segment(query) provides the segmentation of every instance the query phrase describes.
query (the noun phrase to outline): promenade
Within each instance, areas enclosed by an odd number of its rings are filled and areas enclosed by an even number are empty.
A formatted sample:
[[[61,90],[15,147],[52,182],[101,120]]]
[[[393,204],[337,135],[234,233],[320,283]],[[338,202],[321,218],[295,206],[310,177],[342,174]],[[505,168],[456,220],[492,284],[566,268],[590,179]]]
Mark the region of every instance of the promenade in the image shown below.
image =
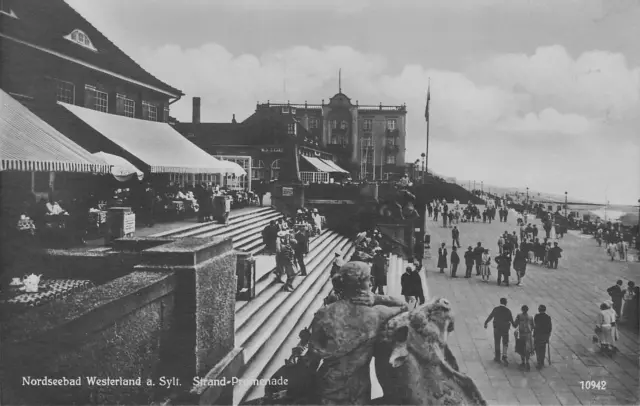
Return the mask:
[[[576,233],[571,233],[559,241],[564,251],[557,270],[548,269],[535,265],[527,265],[524,287],[515,286],[515,273],[512,269],[511,287],[496,286],[497,270],[493,263],[491,282],[483,283],[479,277],[464,279],[464,250],[480,242],[491,251],[492,258],[496,253],[499,233],[516,230],[516,218],[511,212],[507,223],[460,223],[461,263],[457,278],[451,279],[448,271],[442,275],[437,268],[437,248],[445,241],[450,256],[451,249],[451,228],[443,228],[441,223],[427,219],[426,230],[431,236],[431,247],[424,261],[429,297],[440,296],[452,301],[456,315],[455,331],[449,338],[449,344],[457,358],[462,371],[470,375],[478,385],[490,404],[519,405],[638,404],[639,368],[639,345],[638,334],[620,328],[620,340],[616,343],[621,352],[611,358],[596,352],[591,340],[600,303],[609,298],[605,290],[619,279],[640,282],[640,263],[612,262],[592,238],[584,238]],[[505,297],[515,318],[523,304],[529,305],[531,315],[536,315],[538,305],[545,304],[553,323],[553,333],[550,341],[552,364],[539,371],[535,369],[535,356],[530,372],[519,371],[520,357],[515,353],[513,333],[510,337],[507,367],[494,362],[493,334],[491,323],[485,331],[483,324],[493,307],[499,305],[500,297]],[[583,388],[587,381],[604,382],[600,390]],[[540,220],[535,221],[541,229]]]

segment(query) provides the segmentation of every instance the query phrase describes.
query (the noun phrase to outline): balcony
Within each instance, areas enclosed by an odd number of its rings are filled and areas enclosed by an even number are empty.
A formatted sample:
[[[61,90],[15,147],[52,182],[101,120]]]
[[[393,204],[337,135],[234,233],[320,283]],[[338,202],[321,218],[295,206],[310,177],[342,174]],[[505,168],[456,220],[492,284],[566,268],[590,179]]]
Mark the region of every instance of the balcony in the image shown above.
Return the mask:
[[[400,135],[399,130],[400,129],[394,128],[396,129],[391,129],[387,128],[386,131],[387,136],[390,137],[397,137]]]
[[[399,146],[395,144],[388,143],[385,145],[385,149],[387,152],[395,154],[399,152],[400,148]]]

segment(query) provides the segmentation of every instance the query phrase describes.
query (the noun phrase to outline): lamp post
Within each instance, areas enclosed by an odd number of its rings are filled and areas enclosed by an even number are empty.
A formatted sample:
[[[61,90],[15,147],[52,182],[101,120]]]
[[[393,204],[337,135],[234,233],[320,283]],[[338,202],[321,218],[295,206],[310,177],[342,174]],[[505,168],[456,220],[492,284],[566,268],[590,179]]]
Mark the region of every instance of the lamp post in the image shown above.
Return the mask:
[[[638,199],[639,206],[638,207],[639,210],[638,213],[639,214],[638,223],[637,238],[640,238],[640,199]]]
[[[565,218],[567,218],[567,212],[568,202],[567,197],[568,193],[569,192],[565,191],[565,206],[564,208]]]
[[[529,203],[529,187],[527,187],[526,190],[527,191],[526,200],[527,206]]]
[[[481,181],[481,191],[483,194],[483,181]]]
[[[425,160],[426,154],[424,153],[421,154],[422,162],[422,173],[423,185],[426,181],[426,177],[425,164]]]

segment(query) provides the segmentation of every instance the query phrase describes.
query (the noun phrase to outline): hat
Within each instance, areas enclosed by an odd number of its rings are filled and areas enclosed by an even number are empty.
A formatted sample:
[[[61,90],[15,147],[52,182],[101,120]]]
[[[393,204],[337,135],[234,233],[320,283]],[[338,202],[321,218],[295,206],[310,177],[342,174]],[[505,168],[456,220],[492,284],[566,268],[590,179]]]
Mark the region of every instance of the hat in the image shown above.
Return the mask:
[[[289,234],[285,231],[280,231],[277,233],[277,237],[284,237]]]
[[[313,213],[318,213],[318,209],[316,208],[314,208],[313,211]]]

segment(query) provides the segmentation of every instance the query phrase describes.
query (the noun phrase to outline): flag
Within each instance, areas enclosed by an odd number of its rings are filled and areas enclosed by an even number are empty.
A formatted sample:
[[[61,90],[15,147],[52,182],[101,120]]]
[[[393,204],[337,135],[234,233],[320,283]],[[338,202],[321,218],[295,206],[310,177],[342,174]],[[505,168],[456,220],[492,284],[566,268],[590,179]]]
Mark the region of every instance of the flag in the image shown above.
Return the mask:
[[[430,85],[429,85],[427,94],[425,112],[425,119],[428,123],[429,120],[429,116],[430,100]]]

